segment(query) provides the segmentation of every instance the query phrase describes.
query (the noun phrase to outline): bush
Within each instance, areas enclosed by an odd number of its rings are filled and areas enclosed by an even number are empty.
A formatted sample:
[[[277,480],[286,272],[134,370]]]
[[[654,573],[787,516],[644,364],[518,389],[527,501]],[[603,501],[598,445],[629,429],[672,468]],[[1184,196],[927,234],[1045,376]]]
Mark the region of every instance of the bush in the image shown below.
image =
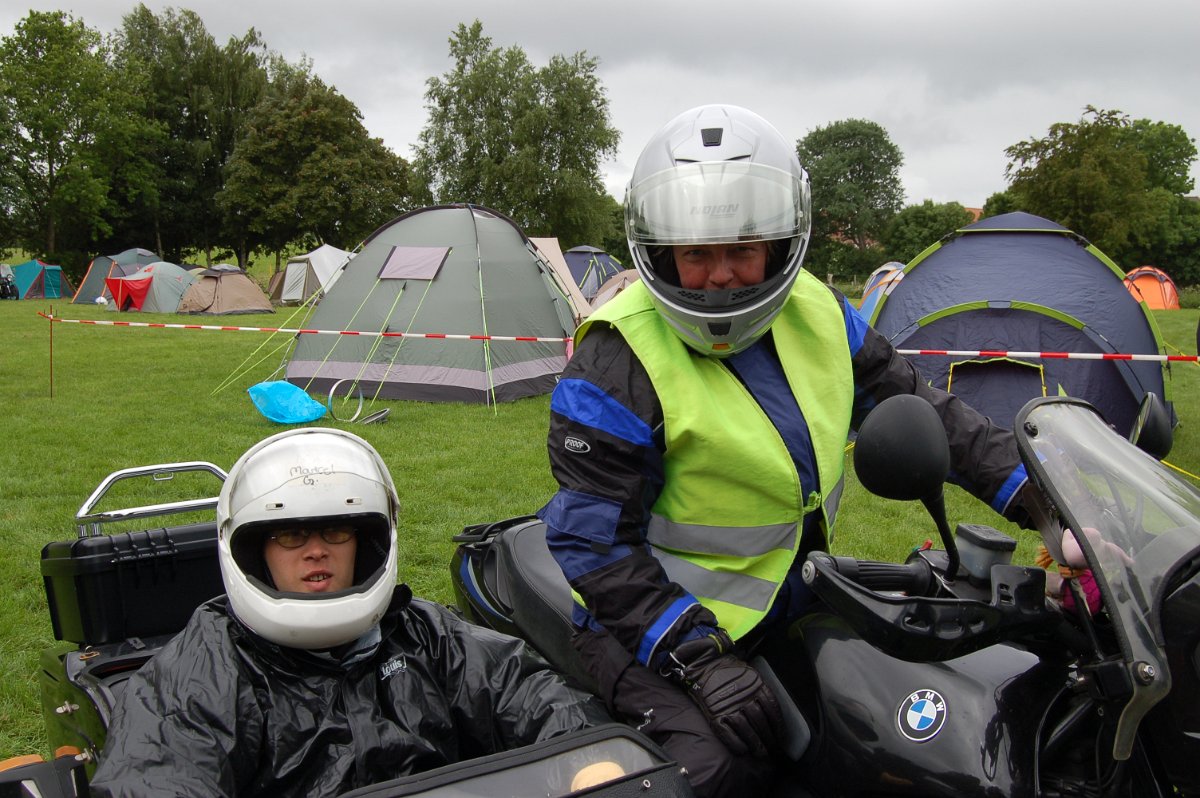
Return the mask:
[[[1200,308],[1200,285],[1185,286],[1178,289],[1180,305],[1183,308],[1193,309]]]

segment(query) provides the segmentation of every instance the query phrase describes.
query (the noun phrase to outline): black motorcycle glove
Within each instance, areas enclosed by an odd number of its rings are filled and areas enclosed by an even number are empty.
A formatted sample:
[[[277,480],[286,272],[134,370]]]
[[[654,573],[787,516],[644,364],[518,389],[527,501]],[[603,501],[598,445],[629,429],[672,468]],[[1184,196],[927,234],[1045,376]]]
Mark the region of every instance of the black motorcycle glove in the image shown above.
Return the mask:
[[[683,643],[668,655],[661,674],[683,687],[702,712],[722,742],[736,755],[766,756],[777,748],[784,728],[782,715],[776,698],[757,672],[749,664],[730,653],[732,642],[723,629],[714,634]]]

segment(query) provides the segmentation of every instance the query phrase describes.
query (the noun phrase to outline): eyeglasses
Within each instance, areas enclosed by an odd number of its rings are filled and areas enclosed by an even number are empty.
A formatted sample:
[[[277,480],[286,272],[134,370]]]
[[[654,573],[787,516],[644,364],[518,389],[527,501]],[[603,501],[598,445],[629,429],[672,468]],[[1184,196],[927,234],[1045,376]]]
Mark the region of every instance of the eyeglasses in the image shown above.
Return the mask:
[[[313,533],[317,533],[326,544],[343,544],[355,537],[356,531],[353,527],[344,525],[315,528],[302,528],[282,530],[268,535],[269,539],[274,541],[286,549],[295,549],[305,545]]]

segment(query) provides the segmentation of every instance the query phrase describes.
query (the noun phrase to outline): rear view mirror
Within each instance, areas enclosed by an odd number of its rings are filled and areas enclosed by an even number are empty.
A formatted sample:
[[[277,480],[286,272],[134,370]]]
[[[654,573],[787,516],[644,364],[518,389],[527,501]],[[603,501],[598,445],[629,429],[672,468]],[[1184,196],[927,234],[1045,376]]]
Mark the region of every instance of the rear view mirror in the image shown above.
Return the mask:
[[[884,498],[904,501],[925,500],[940,496],[949,470],[950,461],[947,437],[940,418],[930,404],[917,396],[903,394],[889,398],[873,409],[861,425],[854,447],[854,466],[856,475],[867,490]]]
[[[1170,414],[1161,399],[1154,392],[1147,392],[1142,399],[1133,425],[1129,434],[1129,440],[1142,450],[1159,460],[1166,458],[1173,446],[1173,433],[1170,421]]]

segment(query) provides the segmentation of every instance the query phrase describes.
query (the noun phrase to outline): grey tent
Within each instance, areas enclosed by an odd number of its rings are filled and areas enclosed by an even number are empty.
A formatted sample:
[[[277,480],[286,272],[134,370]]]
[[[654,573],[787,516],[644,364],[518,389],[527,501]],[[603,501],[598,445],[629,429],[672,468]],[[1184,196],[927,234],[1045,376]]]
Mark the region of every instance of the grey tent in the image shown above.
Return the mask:
[[[307,321],[307,329],[369,333],[403,333],[409,336],[299,334],[285,373],[287,380],[308,390],[326,392],[342,379],[349,383],[337,391],[342,395],[358,385],[365,396],[436,401],[499,402],[550,392],[566,362],[566,341],[574,331],[573,319],[586,311],[573,307],[569,297],[556,286],[553,270],[513,221],[496,212],[478,206],[454,205],[420,209],[399,217],[373,233]],[[491,340],[492,336],[549,338],[544,342]],[[477,336],[473,339],[431,338],[423,335]]]
[[[197,278],[181,297],[177,312],[183,314],[225,315],[274,312],[270,301],[259,286],[241,268],[228,264],[218,264],[210,268],[191,272]]]
[[[328,292],[342,273],[342,267],[354,257],[354,253],[327,244],[323,244],[310,252],[291,258],[283,270],[272,278],[270,288],[270,301],[288,304],[305,303],[318,289]]]
[[[72,304],[94,304],[99,297],[110,300],[112,295],[106,283],[107,279],[131,276],[145,266],[160,260],[157,254],[142,248],[132,248],[115,255],[97,257],[90,263],[87,271],[72,299]]]
[[[904,268],[903,279],[879,300],[870,322],[899,349],[1165,355],[1165,348],[1150,310],[1131,296],[1123,283],[1124,273],[1096,247],[1066,228],[1038,216],[1017,212],[993,217],[968,225],[929,247]],[[1164,362],[1096,359],[915,355],[911,359],[931,384],[953,392],[997,422],[1011,427],[1019,408],[1033,396],[1066,394],[1090,401],[1123,435],[1129,433],[1142,395],[1151,390],[1167,401]]]
[[[112,297],[112,307],[120,311],[136,310],[142,312],[175,313],[185,292],[196,280],[196,273],[188,271],[175,264],[163,261],[157,261],[142,268],[128,277],[108,278],[105,283]]]

